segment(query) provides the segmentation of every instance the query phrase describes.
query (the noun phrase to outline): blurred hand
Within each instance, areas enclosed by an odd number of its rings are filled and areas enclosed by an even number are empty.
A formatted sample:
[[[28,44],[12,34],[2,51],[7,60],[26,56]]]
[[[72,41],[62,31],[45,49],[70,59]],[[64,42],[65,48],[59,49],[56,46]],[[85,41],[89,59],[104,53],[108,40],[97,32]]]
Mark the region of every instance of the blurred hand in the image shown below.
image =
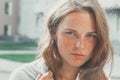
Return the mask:
[[[53,73],[50,71],[48,71],[48,72],[44,74],[40,73],[38,75],[36,79],[37,80],[52,80]]]

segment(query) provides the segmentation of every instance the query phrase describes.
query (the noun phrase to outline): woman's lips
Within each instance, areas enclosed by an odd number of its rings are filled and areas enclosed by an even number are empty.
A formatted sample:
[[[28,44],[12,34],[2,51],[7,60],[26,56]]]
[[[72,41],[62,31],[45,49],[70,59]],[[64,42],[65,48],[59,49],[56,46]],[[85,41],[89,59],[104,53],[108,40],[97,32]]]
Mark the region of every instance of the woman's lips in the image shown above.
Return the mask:
[[[82,57],[85,56],[81,53],[73,53],[71,54],[75,57],[79,57],[77,58]]]

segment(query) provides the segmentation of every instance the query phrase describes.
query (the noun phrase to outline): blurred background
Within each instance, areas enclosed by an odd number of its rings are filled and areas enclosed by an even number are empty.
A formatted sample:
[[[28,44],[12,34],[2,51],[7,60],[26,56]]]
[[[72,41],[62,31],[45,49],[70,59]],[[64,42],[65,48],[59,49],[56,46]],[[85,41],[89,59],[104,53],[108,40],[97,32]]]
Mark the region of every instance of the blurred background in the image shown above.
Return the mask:
[[[0,80],[8,80],[11,72],[16,68],[23,64],[33,61],[38,54],[37,51],[37,46],[39,39],[41,39],[45,36],[42,36],[43,24],[43,19],[45,15],[46,12],[52,7],[53,7],[58,0],[0,0]],[[110,28],[110,38],[115,52],[114,59],[113,70],[111,79],[114,80],[120,80],[120,63],[119,65],[120,59],[120,0],[98,0],[105,11],[106,15]],[[109,68],[109,66],[106,67]]]

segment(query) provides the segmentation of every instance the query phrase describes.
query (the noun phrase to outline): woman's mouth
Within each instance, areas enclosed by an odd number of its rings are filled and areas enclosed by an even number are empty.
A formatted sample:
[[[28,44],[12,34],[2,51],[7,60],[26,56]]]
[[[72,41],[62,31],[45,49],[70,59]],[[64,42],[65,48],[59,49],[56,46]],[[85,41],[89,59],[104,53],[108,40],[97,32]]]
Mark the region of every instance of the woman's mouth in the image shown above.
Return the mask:
[[[72,53],[73,56],[77,58],[80,58],[84,56],[82,53]]]

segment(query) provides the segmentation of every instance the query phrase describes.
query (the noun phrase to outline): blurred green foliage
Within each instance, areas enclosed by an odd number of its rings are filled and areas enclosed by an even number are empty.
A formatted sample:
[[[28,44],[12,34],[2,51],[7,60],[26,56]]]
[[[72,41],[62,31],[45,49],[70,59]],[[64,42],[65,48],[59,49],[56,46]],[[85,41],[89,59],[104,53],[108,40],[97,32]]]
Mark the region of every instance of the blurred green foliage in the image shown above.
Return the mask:
[[[19,43],[21,42],[17,43],[11,42],[12,43],[8,42],[10,43],[0,43],[0,50],[35,50],[37,47],[37,43],[33,42],[23,42]]]
[[[36,56],[35,54],[0,54],[0,58],[6,59],[14,61],[21,62],[25,63],[30,62],[34,60],[35,60]]]
[[[17,42],[19,43],[11,42],[0,42],[0,50],[33,50],[33,51],[37,49],[37,43],[33,42]],[[36,56],[33,52],[33,54],[26,53],[22,54],[15,54],[11,53],[7,54],[2,54],[1,52],[0,57],[1,58],[11,60],[20,62],[24,62],[24,63],[33,61],[33,59],[34,61]]]

